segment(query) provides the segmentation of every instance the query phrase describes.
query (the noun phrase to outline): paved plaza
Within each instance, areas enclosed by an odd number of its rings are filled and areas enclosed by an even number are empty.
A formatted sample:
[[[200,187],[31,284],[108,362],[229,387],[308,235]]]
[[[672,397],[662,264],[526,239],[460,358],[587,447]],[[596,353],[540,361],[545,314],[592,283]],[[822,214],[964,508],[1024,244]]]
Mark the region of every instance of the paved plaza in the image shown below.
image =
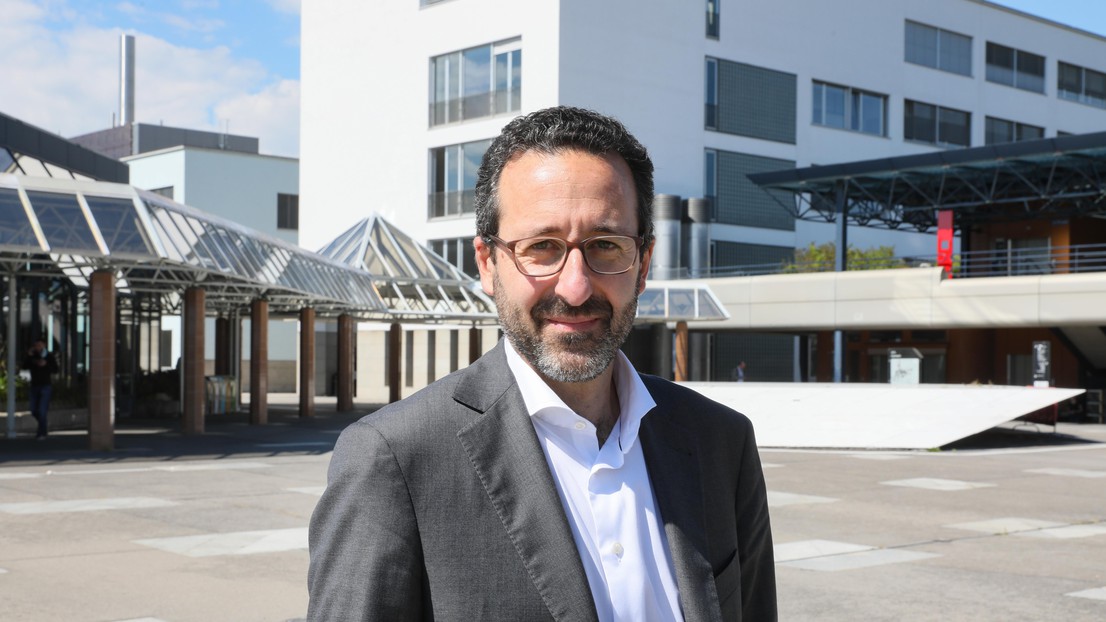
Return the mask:
[[[358,415],[325,413],[307,422],[277,409],[269,426],[252,428],[240,417],[209,418],[205,437],[183,438],[156,425],[121,425],[115,453],[95,454],[83,450],[85,439],[78,433],[57,435],[42,444],[25,438],[0,443],[0,619],[13,621],[132,622],[286,621],[306,616],[307,523],[324,484],[330,450],[340,430]],[[762,450],[772,509],[781,620],[1106,620],[1106,425],[1061,424],[1058,433],[991,432],[938,452],[878,452]]]

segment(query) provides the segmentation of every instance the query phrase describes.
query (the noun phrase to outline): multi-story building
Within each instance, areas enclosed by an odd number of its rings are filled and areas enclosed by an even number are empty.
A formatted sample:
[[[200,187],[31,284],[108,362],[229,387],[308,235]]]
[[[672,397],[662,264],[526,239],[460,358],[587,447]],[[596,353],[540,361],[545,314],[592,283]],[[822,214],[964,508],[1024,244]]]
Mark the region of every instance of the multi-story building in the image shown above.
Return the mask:
[[[926,3],[897,0],[859,0],[843,7],[817,0],[705,1],[460,0],[363,3],[346,0],[303,6],[302,51],[301,189],[306,208],[328,213],[301,226],[301,239],[308,248],[320,245],[370,211],[377,212],[467,270],[472,270],[470,241],[474,231],[472,200],[476,168],[491,138],[515,115],[557,104],[591,107],[619,118],[648,146],[656,165],[656,192],[683,198],[710,198],[709,257],[698,273],[724,273],[740,266],[781,262],[793,256],[794,248],[833,240],[831,225],[796,219],[784,206],[793,200],[789,193],[762,190],[745,176],[752,173],[899,156],[1101,130],[1106,124],[1106,38],[982,0],[942,0]],[[726,335],[715,345],[732,353],[716,361],[714,378],[727,377],[724,367],[750,351],[779,353],[769,377],[786,380],[796,368],[791,335]],[[934,237],[905,226],[899,230],[853,229],[848,240],[857,247],[894,246],[896,255],[934,255]],[[357,201],[338,180],[356,180],[363,193]]]
[[[818,224],[797,222],[772,197],[745,179],[747,173],[876,158],[1101,129],[1106,121],[1106,38],[983,1],[955,0],[921,3],[898,0],[864,0],[842,7],[816,0],[736,2],[537,0],[465,0],[364,3],[349,1],[307,4],[303,10],[302,184],[305,202],[327,209],[328,218],[304,223],[301,235],[306,247],[319,246],[372,210],[471,270],[465,259],[473,230],[472,191],[481,154],[505,122],[514,115],[556,104],[584,105],[619,117],[649,147],[657,167],[656,191],[686,197],[713,197],[712,268],[779,261],[810,241],[827,242],[833,235]],[[909,232],[856,231],[851,240],[858,246],[893,245],[899,254],[933,254],[932,238]],[[351,201],[348,189],[333,179],[357,179],[369,191],[362,201]]]

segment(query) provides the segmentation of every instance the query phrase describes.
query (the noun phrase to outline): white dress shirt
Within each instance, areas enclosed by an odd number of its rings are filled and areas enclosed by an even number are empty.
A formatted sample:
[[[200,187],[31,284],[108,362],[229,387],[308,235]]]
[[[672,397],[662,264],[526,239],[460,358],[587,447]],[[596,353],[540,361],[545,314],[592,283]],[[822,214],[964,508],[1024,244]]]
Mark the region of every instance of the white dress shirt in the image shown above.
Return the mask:
[[[592,593],[600,622],[683,621],[665,533],[661,524],[638,435],[641,420],[656,404],[625,355],[619,352],[614,362],[614,381],[620,404],[620,415],[603,447],[599,448],[595,425],[571,410],[505,340],[507,362],[518,384],[558,490]]]

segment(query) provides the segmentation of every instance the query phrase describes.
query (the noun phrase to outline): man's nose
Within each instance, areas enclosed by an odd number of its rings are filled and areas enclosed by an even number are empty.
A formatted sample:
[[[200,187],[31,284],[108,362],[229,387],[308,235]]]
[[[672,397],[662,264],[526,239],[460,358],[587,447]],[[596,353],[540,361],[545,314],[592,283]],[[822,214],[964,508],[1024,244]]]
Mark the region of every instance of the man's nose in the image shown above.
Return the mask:
[[[568,249],[564,267],[558,275],[558,280],[554,291],[570,305],[579,306],[592,297],[592,289],[590,280],[593,275],[585,260],[582,248]]]

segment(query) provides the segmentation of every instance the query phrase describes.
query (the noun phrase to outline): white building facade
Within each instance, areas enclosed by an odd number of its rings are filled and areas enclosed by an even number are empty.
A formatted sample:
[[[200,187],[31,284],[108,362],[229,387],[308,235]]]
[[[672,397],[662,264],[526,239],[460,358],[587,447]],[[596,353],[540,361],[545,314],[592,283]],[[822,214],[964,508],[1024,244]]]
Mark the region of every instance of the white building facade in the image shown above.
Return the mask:
[[[268,235],[294,244],[299,242],[298,226],[299,164],[296,159],[242,151],[213,149],[188,146],[176,146],[122,158],[130,168],[130,184],[156,192],[176,201],[243,224]],[[298,325],[294,319],[271,319],[269,325],[269,387],[272,392],[297,392]],[[205,351],[207,355],[207,374],[214,373],[215,319],[207,318],[205,330]],[[173,332],[171,361],[180,357],[179,317],[173,316],[164,319],[164,329]],[[243,361],[248,361],[250,349],[249,319],[245,319],[242,340]],[[243,382],[248,384],[248,375],[243,375]]]
[[[647,145],[655,162],[657,193],[714,199],[710,231],[712,268],[774,262],[809,243],[833,240],[828,225],[795,221],[778,202],[744,178],[746,173],[884,157],[1022,139],[1101,130],[1106,122],[1106,38],[978,0],[941,0],[925,3],[896,0],[857,0],[847,9],[820,0],[728,1],[455,0],[372,3],[344,0],[303,6],[302,194],[307,208],[327,216],[304,221],[300,238],[308,249],[320,246],[350,224],[373,210],[469,270],[474,221],[471,206],[476,167],[489,140],[515,115],[560,103],[592,108],[619,118]],[[849,241],[857,246],[894,245],[898,255],[933,255],[932,237],[915,233],[854,229]],[[354,180],[367,191],[356,200],[337,179]]]
[[[472,274],[474,176],[485,148],[513,116],[555,105],[584,106],[619,118],[648,148],[656,166],[656,192],[684,199],[710,198],[705,272],[715,274],[789,260],[797,248],[834,240],[832,225],[798,220],[782,205],[793,202],[791,194],[771,195],[748,180],[747,174],[1090,132],[1106,129],[1106,38],[980,0],[855,0],[847,5],[821,0],[527,0],[405,0],[386,2],[337,1],[305,4],[302,9],[301,192],[306,212],[326,215],[302,222],[300,243],[315,249],[374,211]],[[753,380],[799,380],[800,341],[791,335],[727,334],[711,336],[708,379],[726,379],[735,362],[748,359]],[[856,247],[893,246],[897,256],[933,257],[936,253],[935,237],[906,228],[897,231],[852,227],[848,242]],[[658,226],[658,251],[680,226]],[[653,258],[681,256],[666,250]]]

